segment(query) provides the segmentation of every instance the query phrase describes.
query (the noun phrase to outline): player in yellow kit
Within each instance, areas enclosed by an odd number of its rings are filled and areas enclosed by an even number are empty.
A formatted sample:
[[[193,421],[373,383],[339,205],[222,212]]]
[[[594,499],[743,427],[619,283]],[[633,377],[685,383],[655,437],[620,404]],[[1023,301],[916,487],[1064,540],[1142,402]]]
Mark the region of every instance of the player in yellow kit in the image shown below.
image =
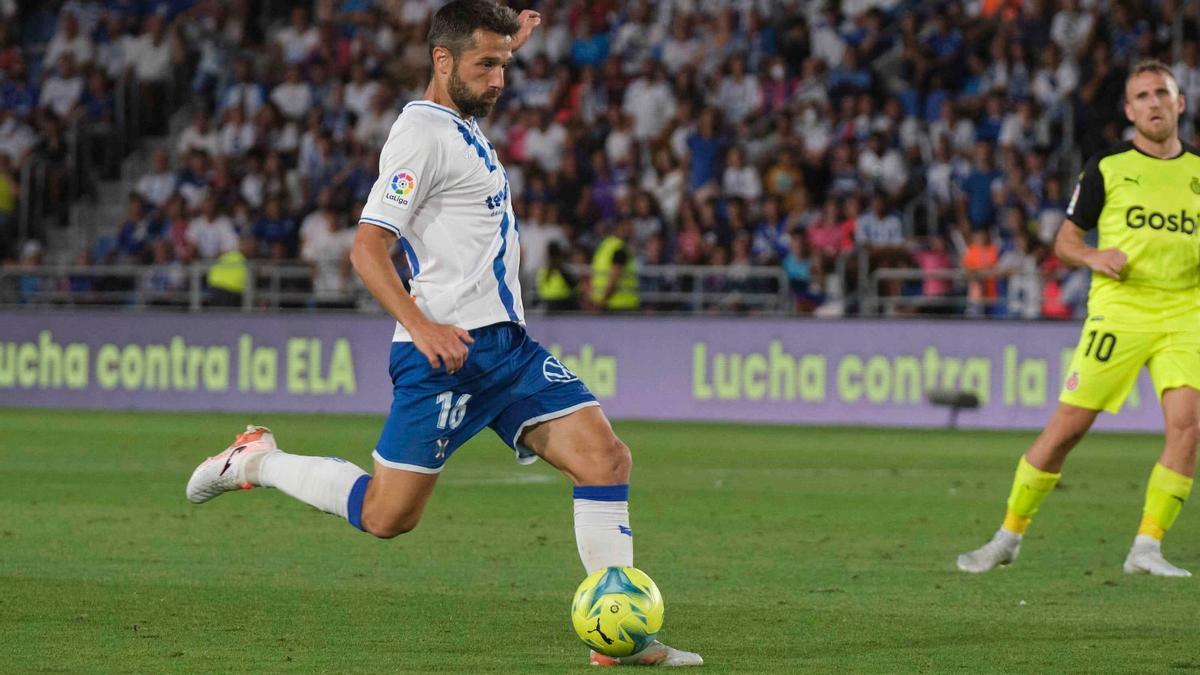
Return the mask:
[[[1177,120],[1186,107],[1170,68],[1156,60],[1136,63],[1126,81],[1124,111],[1135,127],[1134,139],[1091,157],[1082,173],[1055,243],[1055,254],[1069,264],[1089,267],[1093,271],[1087,318],[1064,384],[1058,407],[1046,427],[1019,461],[1004,522],[989,543],[956,559],[959,570],[979,573],[1016,560],[1023,534],[1044,498],[1056,485],[1067,454],[1087,432],[1101,410],[1116,413],[1131,390],[1143,365],[1148,367],[1165,415],[1165,447],[1149,478],[1141,523],[1124,565],[1124,572],[1187,577],[1190,573],[1164,560],[1160,542],[1178,515],[1191,490],[1200,418],[1200,151],[1180,143]],[[1098,247],[1085,244],[1084,234],[1098,229]]]

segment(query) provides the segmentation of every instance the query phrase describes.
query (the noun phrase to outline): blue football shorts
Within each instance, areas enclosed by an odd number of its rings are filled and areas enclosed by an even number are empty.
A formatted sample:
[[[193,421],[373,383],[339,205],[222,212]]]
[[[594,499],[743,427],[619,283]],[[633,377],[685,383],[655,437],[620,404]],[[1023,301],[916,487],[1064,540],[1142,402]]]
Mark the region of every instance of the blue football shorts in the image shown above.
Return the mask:
[[[580,379],[527,334],[523,326],[515,323],[500,323],[468,331],[474,340],[463,368],[451,375],[442,368],[434,370],[412,342],[394,342],[391,349],[390,372],[394,389],[393,404],[372,457],[384,466],[427,474],[438,473],[457,448],[488,426],[515,451],[518,463],[527,464],[538,459],[532,450],[518,442],[522,433],[530,426],[570,414],[584,407],[600,405]]]

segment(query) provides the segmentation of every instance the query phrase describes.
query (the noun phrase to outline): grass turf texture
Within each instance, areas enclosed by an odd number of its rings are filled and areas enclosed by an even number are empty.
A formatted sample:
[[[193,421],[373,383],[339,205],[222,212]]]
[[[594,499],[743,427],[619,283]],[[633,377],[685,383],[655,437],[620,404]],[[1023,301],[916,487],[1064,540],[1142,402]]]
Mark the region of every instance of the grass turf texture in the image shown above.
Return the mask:
[[[300,453],[339,454],[365,466],[381,420],[372,417],[0,411],[0,671],[94,671],[559,672],[586,669],[585,651],[571,631],[568,613],[572,592],[584,575],[574,549],[569,486],[548,466],[517,467],[500,441],[486,432],[454,456],[418,530],[393,541],[378,541],[269,489],[232,494],[200,507],[184,501],[184,484],[198,460],[219,450],[249,419],[272,425],[283,448]],[[1144,482],[1160,445],[1154,436],[1096,435],[1083,442],[1032,528],[1018,565],[978,577],[952,571],[954,555],[984,542],[999,522],[1016,458],[1031,434],[806,428],[704,424],[620,423],[616,428],[636,453],[631,503],[639,566],[654,576],[667,602],[663,640],[704,654],[707,672],[1150,671],[1200,667],[1194,648],[1195,581],[1123,576],[1119,569],[1139,519]],[[1172,561],[1200,572],[1199,517],[1186,508],[1165,549]]]

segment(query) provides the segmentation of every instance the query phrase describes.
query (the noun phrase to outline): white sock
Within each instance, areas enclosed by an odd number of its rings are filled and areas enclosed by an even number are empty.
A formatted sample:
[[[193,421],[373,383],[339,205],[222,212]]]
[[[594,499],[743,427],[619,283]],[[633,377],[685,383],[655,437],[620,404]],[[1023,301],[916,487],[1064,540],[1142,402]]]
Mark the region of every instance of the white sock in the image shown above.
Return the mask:
[[[351,493],[358,481],[369,474],[357,466],[341,458],[297,455],[276,451],[263,455],[257,467],[246,466],[246,479],[256,485],[275,488],[322,511],[349,519]],[[361,495],[358,502],[361,508]]]
[[[1161,541],[1149,535],[1141,534],[1136,535],[1132,548],[1161,551]]]
[[[633,535],[629,526],[628,503],[628,484],[605,486],[575,486],[574,491],[574,515],[577,544],[581,560],[588,574],[609,566],[631,567],[633,563]]]

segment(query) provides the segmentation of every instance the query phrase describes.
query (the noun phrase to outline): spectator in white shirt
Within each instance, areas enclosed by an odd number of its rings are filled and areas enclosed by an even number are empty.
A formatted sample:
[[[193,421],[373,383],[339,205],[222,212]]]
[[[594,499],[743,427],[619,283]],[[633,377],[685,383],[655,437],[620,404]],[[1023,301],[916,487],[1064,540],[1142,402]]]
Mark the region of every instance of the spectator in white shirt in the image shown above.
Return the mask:
[[[915,116],[906,114],[902,103],[898,97],[889,97],[885,103],[882,117],[887,121],[879,125],[897,136],[901,149],[906,152],[911,152],[923,147],[925,139],[925,131],[922,124]]]
[[[209,188],[210,176],[210,162],[209,157],[203,150],[192,150],[187,156],[186,165],[184,170],[180,172],[177,188],[189,211],[198,209],[210,192]]]
[[[47,45],[43,61],[44,67],[48,69],[54,64],[58,63],[62,55],[67,54],[72,56],[76,64],[83,66],[91,63],[95,54],[93,42],[87,34],[80,31],[78,19],[72,12],[61,13],[59,29]]]
[[[856,167],[864,180],[869,181],[892,197],[898,196],[906,186],[908,177],[906,163],[902,154],[894,148],[888,147],[886,138],[883,134],[877,133],[871,136],[867,146],[860,152]]]
[[[726,154],[726,165],[722,178],[722,191],[727,198],[740,198],[750,202],[757,200],[762,194],[762,185],[760,173],[755,167],[746,163],[744,153],[740,146],[734,145]]]
[[[960,159],[955,160],[952,155],[948,139],[943,136],[939,136],[932,142],[932,158],[926,166],[926,191],[933,199],[940,212],[944,211],[953,205],[955,192],[955,187],[970,169],[969,164]]]
[[[95,65],[102,69],[111,80],[116,80],[120,78],[127,68],[128,62],[126,51],[134,37],[125,32],[121,16],[115,12],[110,12],[105,15],[103,20],[108,39],[95,45]]]
[[[1078,0],[1060,0],[1059,4],[1060,10],[1053,16],[1051,24],[1051,38],[1069,59],[1074,60],[1081,56],[1090,38],[1094,22],[1094,17],[1090,12],[1080,11]]]
[[[353,65],[351,71],[351,81],[344,88],[345,107],[349,110],[360,116],[368,111],[370,104],[380,87],[379,83],[368,79],[366,67],[360,60]]]
[[[167,151],[163,149],[157,149],[152,156],[152,172],[141,177],[136,186],[136,192],[140,195],[154,208],[160,208],[175,191],[179,179],[171,169]]]
[[[183,60],[183,49],[176,36],[167,32],[162,15],[153,14],[147,16],[143,22],[143,32],[128,43],[125,52],[129,68],[139,84],[138,93],[145,120],[145,130],[152,134],[163,134],[167,132],[167,112],[166,108],[167,84],[173,64]]]
[[[9,109],[0,107],[0,154],[8,157],[13,168],[20,168],[37,142],[37,137],[33,130],[14,115]]]
[[[101,19],[106,12],[104,5],[109,4],[96,0],[66,0],[59,10],[60,16],[71,15],[77,19],[80,32],[87,35],[93,35]]]
[[[256,133],[253,124],[247,120],[241,107],[233,107],[226,111],[224,123],[219,131],[218,140],[219,155],[237,157],[242,155],[255,145]]]
[[[555,85],[555,81],[550,71],[549,62],[544,55],[536,55],[514,88],[517,96],[526,107],[548,108],[551,104],[551,97]]]
[[[162,16],[151,14],[144,20],[142,33],[129,43],[126,53],[127,63],[138,80],[143,83],[165,83],[170,74],[170,69],[177,52],[177,41],[168,34]]]
[[[662,64],[648,61],[642,65],[642,74],[630,84],[625,93],[623,105],[624,112],[632,116],[634,135],[638,140],[644,142],[657,137],[667,125],[676,108],[676,99],[666,78],[666,71]]]
[[[837,11],[828,5],[823,15],[813,22],[810,31],[810,37],[813,55],[819,59],[829,68],[837,67],[842,63],[846,48],[846,44],[839,32]]]
[[[682,167],[675,159],[669,148],[662,147],[655,152],[652,166],[645,170],[641,179],[641,188],[652,195],[668,222],[674,222],[683,199],[686,175]]]
[[[968,119],[960,117],[954,102],[945,99],[940,105],[939,112],[939,118],[930,124],[929,135],[931,139],[942,136],[947,138],[955,152],[966,153],[973,151],[975,144],[975,128],[973,123]]]
[[[722,78],[718,87],[714,102],[721,110],[729,123],[735,125],[752,115],[760,109],[762,91],[757,77],[746,73],[746,66],[744,57],[737,55],[730,59],[728,74]]]
[[[198,257],[205,260],[214,259],[224,253],[236,249],[239,243],[237,234],[230,219],[218,210],[216,198],[211,195],[205,198],[200,214],[189,223],[185,236],[187,241],[195,248]]]
[[[59,119],[66,120],[79,104],[84,88],[84,78],[76,72],[73,57],[69,54],[63,54],[59,59],[57,71],[45,80],[39,97],[39,107],[53,112]]]
[[[662,48],[661,59],[669,72],[673,74],[686,67],[696,65],[704,53],[704,44],[693,34],[690,18],[686,15],[681,15],[674,20],[671,37],[665,41]]]
[[[566,129],[554,120],[551,111],[542,111],[539,126],[527,130],[525,137],[526,157],[536,163],[544,172],[557,172],[561,164],[567,138]]]
[[[437,0],[406,0],[400,12],[400,22],[404,25],[420,25],[426,23],[441,3]]]
[[[814,57],[810,57],[804,61],[801,71],[801,77],[797,83],[793,97],[796,102],[802,104],[810,103],[822,107],[827,107],[829,103],[829,96],[826,86],[826,71],[822,61]]]
[[[284,116],[293,120],[301,119],[313,103],[313,94],[307,82],[303,81],[299,65],[290,65],[286,71],[285,81],[276,86],[271,93],[270,99]]]
[[[565,247],[569,245],[569,241],[563,229],[551,215],[557,216],[557,207],[554,214],[549,214],[549,205],[540,201],[535,201],[528,204],[525,211],[527,215],[521,222],[521,230],[520,243],[521,247],[520,276],[523,288],[531,291],[536,288],[536,278],[538,270],[545,266],[548,256],[548,248],[552,242],[557,242]]]
[[[566,21],[558,19],[557,13],[553,4],[544,4],[540,7],[541,13],[541,22],[538,29],[532,32],[522,49],[522,56],[531,58],[541,55],[546,56],[551,63],[558,63],[562,61],[569,55],[572,42],[572,37]]]
[[[318,301],[338,300],[346,291],[350,280],[349,253],[353,242],[354,228],[341,228],[332,207],[332,189],[326,186],[318,193],[318,209],[305,217],[300,229],[300,258],[313,265],[313,290]]]
[[[219,147],[219,141],[217,131],[211,127],[209,115],[201,108],[194,115],[192,124],[185,128],[181,134],[176,147],[176,156],[186,156],[192,149],[201,150],[210,156],[218,153]]]
[[[1183,42],[1182,58],[1174,64],[1172,70],[1181,92],[1185,99],[1185,109],[1189,113],[1182,116],[1180,133],[1181,137],[1189,137],[1195,125],[1193,121],[1196,111],[1200,110],[1200,50],[1194,40],[1187,40]]]
[[[234,82],[227,87],[221,97],[220,108],[221,112],[237,107],[243,109],[247,115],[253,115],[266,101],[266,97],[260,84],[253,80],[250,63],[246,61],[239,61],[234,64]]]
[[[872,198],[870,209],[858,216],[855,237],[856,244],[872,249],[880,249],[900,247],[905,243],[903,224],[898,215],[889,212],[886,198],[881,194],[876,193]]]
[[[388,137],[392,126],[397,118],[397,113],[392,104],[392,96],[387,87],[381,87],[377,92],[368,110],[360,116],[355,128],[355,135],[358,141],[368,147],[375,148],[381,147]]]
[[[1059,48],[1051,42],[1043,48],[1041,54],[1041,64],[1034,74],[1032,89],[1032,93],[1042,107],[1048,111],[1055,112],[1065,105],[1068,97],[1075,91],[1079,83],[1079,71],[1074,61],[1061,59]]]
[[[319,44],[319,30],[310,23],[307,10],[302,7],[297,7],[292,10],[289,25],[281,30],[276,36],[275,42],[283,54],[285,62],[292,65],[301,63],[306,60]]]
[[[635,142],[632,125],[632,120],[629,116],[622,113],[621,108],[614,103],[609,106],[608,117],[611,128],[605,140],[605,149],[610,165],[620,168],[629,167],[632,163],[635,151]]]
[[[261,168],[261,162],[256,154],[252,153],[246,156],[244,173],[239,186],[239,195],[254,209],[258,209],[263,206],[265,194],[265,177]]]
[[[1002,124],[998,141],[1002,148],[1013,148],[1023,153],[1048,144],[1049,139],[1043,125],[1039,123],[1034,114],[1032,101],[1026,99],[1022,99],[1017,102],[1015,111],[1006,115]]]
[[[661,26],[650,22],[649,3],[645,0],[639,0],[631,7],[629,18],[615,32],[610,53],[620,57],[626,75],[632,75],[641,64],[653,58],[653,50],[662,40],[664,36]]]

